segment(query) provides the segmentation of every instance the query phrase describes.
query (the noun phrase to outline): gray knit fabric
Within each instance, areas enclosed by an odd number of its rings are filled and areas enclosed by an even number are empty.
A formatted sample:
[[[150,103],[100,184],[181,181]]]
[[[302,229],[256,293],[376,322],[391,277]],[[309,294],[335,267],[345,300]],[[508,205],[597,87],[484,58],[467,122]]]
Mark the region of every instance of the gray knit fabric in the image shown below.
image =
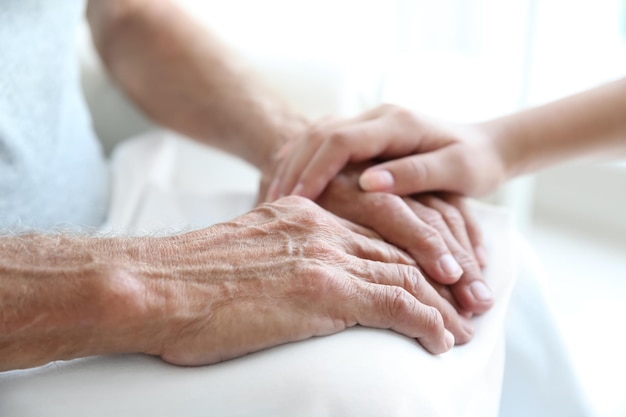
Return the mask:
[[[63,226],[95,227],[103,223],[108,203],[108,171],[99,144],[92,129],[90,118],[80,89],[78,59],[75,48],[75,36],[85,8],[85,0],[0,0],[0,230],[28,228],[48,229]]]

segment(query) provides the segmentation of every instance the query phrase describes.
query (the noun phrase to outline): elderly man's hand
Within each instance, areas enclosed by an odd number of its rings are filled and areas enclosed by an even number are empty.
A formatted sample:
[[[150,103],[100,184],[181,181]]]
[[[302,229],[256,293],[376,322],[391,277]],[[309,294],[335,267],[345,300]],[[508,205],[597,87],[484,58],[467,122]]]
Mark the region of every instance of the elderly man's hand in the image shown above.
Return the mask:
[[[448,350],[454,345],[454,337],[465,337],[465,319],[459,316],[452,305],[430,285],[406,253],[376,238],[373,232],[337,217],[304,198],[287,197],[270,204],[265,204],[230,222],[178,236],[166,238],[159,243],[160,257],[144,257],[139,268],[130,272],[144,277],[150,295],[147,299],[157,301],[160,319],[155,322],[153,343],[146,351],[175,364],[194,365],[214,363],[276,345],[334,333],[355,325],[391,329],[417,340],[429,351],[437,354]],[[133,253],[144,254],[148,252],[139,249]]]
[[[443,194],[439,195],[429,194],[411,197],[401,197],[387,193],[370,193],[361,191],[358,187],[358,178],[361,173],[370,163],[347,166],[332,182],[318,200],[319,204],[337,215],[374,230],[390,243],[405,250],[416,260],[418,265],[432,278],[429,271],[437,271],[437,260],[441,258],[442,247],[450,251],[464,271],[462,277],[448,287],[453,294],[460,312],[480,314],[489,309],[493,302],[490,291],[483,280],[479,264],[474,255],[473,248],[482,245],[481,231],[461,198]],[[470,339],[457,337],[458,344]]]

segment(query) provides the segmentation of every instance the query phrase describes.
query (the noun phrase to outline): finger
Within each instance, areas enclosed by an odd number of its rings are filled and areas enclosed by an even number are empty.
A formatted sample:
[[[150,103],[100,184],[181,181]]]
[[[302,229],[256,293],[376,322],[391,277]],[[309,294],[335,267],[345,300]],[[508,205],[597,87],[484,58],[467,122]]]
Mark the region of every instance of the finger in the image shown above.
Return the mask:
[[[375,261],[396,264],[416,265],[415,260],[408,254],[404,251],[384,241],[370,238],[360,234],[352,232],[349,236],[346,251],[349,254],[365,260]]]
[[[417,268],[409,265],[391,265],[378,262],[358,260],[348,272],[368,282],[390,286],[400,287],[407,291],[422,304],[433,307],[441,314],[445,326],[454,336],[458,345],[468,342],[471,338],[474,330],[470,319],[460,316],[454,306],[455,302],[452,296],[439,293],[437,290]]]
[[[291,194],[300,195],[292,192],[301,173],[307,163],[315,154],[322,141],[320,138],[321,133],[314,131],[296,147],[284,164],[284,169],[278,173],[279,182],[278,195],[282,196]]]
[[[446,330],[442,315],[436,308],[423,304],[402,287],[370,283],[362,281],[355,281],[355,290],[349,300],[351,308],[349,314],[355,322],[363,326],[379,328],[390,329],[415,339],[428,351],[434,354],[439,354],[449,351],[453,346],[455,342],[454,336],[451,332]]]
[[[288,163],[290,153],[291,153],[296,146],[296,141],[292,141],[285,144],[278,152],[276,156],[277,161],[277,167],[275,171],[272,179],[268,188],[265,198],[264,202],[273,202],[279,198],[280,182],[281,177],[284,170],[285,170]]]
[[[400,124],[391,122],[390,118],[383,117],[375,118],[370,117],[353,124],[339,126],[332,131],[326,133],[325,139],[311,158],[307,160],[294,189],[294,193],[308,198],[315,199],[321,194],[327,185],[348,162],[362,162],[377,157],[397,157],[412,153],[420,140],[420,132],[407,133]]]
[[[327,215],[333,217],[335,221],[347,229],[342,232],[338,230],[335,236],[342,241],[341,244],[343,249],[349,254],[359,258],[382,262],[415,265],[414,259],[404,251],[384,241],[380,235],[373,230],[345,219],[331,212],[327,212]]]
[[[304,139],[299,142],[284,164],[283,170],[277,175],[278,181],[278,195],[281,196],[292,194],[308,197],[299,193],[294,189],[301,174],[305,167],[314,156],[323,144],[334,131],[342,126],[352,123],[352,119],[337,119],[330,117],[326,117],[310,128]]]
[[[330,215],[331,213],[342,226],[353,232],[367,237],[372,239],[383,240],[381,236],[378,233],[371,229],[352,222],[351,221],[338,216],[334,214],[329,212]]]
[[[421,293],[412,290],[413,288],[411,285],[407,287],[406,277],[411,276],[410,274],[406,274],[402,271],[401,275],[405,281],[399,280],[392,281],[383,277],[386,275],[376,268],[386,268],[386,264],[379,261],[362,258],[357,256],[351,255],[350,259],[354,259],[354,264],[347,268],[350,273],[368,281],[378,283],[389,285],[400,285],[416,296]],[[420,268],[414,264],[397,264],[400,265],[408,265],[416,270],[414,272],[418,275],[417,282],[421,285],[422,279],[425,285],[437,293],[439,298],[445,299],[455,310],[458,305],[447,285],[440,284],[431,280],[424,274]],[[417,298],[422,301],[420,297]]]
[[[307,136],[305,136],[294,140],[290,140],[283,145],[275,155],[275,160],[277,160],[277,169],[275,170],[273,178],[268,189],[265,201],[274,201],[285,195],[284,188],[282,182],[285,176],[285,171],[287,171],[294,155],[300,152],[299,149],[307,145]],[[331,126],[343,122],[340,120],[330,116],[328,116],[319,120],[317,124],[320,125],[327,125]]]
[[[463,188],[462,182],[465,175],[462,170],[462,166],[459,162],[459,158],[455,155],[455,151],[446,148],[435,152],[410,156],[383,163],[367,169],[359,178],[359,186],[366,191],[380,191],[389,192],[399,195],[415,194],[427,191],[442,191],[461,192]]]
[[[465,226],[460,214],[454,207],[434,197],[426,196],[420,197],[420,201],[428,203],[430,207],[409,199],[407,203],[420,218],[433,227],[440,233],[452,254],[463,270],[463,274],[459,280],[450,287],[461,308],[475,314],[482,314],[493,306],[493,295],[484,280],[478,263],[474,257],[471,245],[467,236],[462,237],[465,232]],[[460,242],[466,241],[465,246]]]
[[[408,252],[427,275],[436,281],[445,284],[451,284],[455,282],[461,277],[463,270],[449,250],[444,240],[437,230],[421,220],[400,197],[385,193],[372,193],[363,195],[370,201],[364,201],[364,205],[371,207],[370,213],[355,213],[359,217],[353,220],[376,231],[388,242]]]
[[[457,195],[445,194],[442,198],[457,209],[461,214],[465,222],[466,229],[471,245],[472,249],[477,260],[482,268],[486,267],[488,262],[488,257],[484,242],[483,234],[480,226],[473,212],[465,199]]]
[[[433,194],[422,194],[416,196],[411,199],[406,199],[409,201],[417,201],[422,205],[431,209],[439,216],[439,225],[445,225],[445,228],[462,247],[473,254],[472,246],[466,228],[466,224],[465,220],[457,208],[441,198]]]
[[[284,175],[290,177],[295,177],[294,183],[287,186],[293,186],[290,193],[315,200],[323,191],[329,183],[351,159],[351,146],[358,146],[350,144],[356,142],[356,138],[350,135],[350,129],[345,129],[344,131],[328,133],[328,140],[315,139],[319,142],[319,146],[314,153],[306,155],[300,159],[297,167],[293,165],[294,169]]]

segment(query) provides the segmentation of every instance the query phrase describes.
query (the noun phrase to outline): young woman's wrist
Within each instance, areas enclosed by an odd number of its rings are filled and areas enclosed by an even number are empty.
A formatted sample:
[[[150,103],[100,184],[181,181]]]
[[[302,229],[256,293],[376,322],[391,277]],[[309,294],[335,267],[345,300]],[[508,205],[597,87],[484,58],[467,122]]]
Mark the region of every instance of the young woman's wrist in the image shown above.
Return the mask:
[[[502,183],[524,173],[525,150],[523,146],[523,131],[513,119],[505,117],[481,123],[479,127],[484,133],[488,144],[499,165],[501,178],[499,182]]]
[[[261,173],[261,177],[259,187],[259,198],[258,202],[262,202],[272,182],[275,178],[276,173],[280,164],[288,154],[289,144],[305,138],[309,129],[311,124],[306,118],[294,115],[289,115],[281,124],[280,128],[277,128],[271,140],[267,142],[267,146],[261,163],[257,166]]]
[[[281,152],[285,147],[289,143],[302,138],[305,136],[311,124],[307,119],[301,116],[293,114],[286,114],[277,125],[275,132],[267,143],[267,147],[264,153],[264,156],[258,167],[261,171],[263,175],[269,176],[273,176],[275,170],[281,157]]]

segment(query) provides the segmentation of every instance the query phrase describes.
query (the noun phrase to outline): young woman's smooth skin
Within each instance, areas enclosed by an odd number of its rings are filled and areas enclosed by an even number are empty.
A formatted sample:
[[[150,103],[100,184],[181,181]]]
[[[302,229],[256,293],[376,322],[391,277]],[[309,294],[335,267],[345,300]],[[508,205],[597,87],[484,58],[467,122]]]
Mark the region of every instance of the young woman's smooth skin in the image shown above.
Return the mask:
[[[312,128],[304,139],[287,145],[282,152],[283,159],[268,194],[270,201],[281,195],[294,194],[314,199],[323,191],[329,182],[347,163],[365,161],[375,158],[387,161],[366,169],[359,178],[361,189],[368,191],[382,191],[403,195],[439,190],[474,196],[485,195],[510,178],[537,170],[569,159],[601,152],[626,150],[626,78],[538,107],[482,123],[460,125],[444,123],[426,118],[395,106],[385,105],[352,119],[327,121]]]

